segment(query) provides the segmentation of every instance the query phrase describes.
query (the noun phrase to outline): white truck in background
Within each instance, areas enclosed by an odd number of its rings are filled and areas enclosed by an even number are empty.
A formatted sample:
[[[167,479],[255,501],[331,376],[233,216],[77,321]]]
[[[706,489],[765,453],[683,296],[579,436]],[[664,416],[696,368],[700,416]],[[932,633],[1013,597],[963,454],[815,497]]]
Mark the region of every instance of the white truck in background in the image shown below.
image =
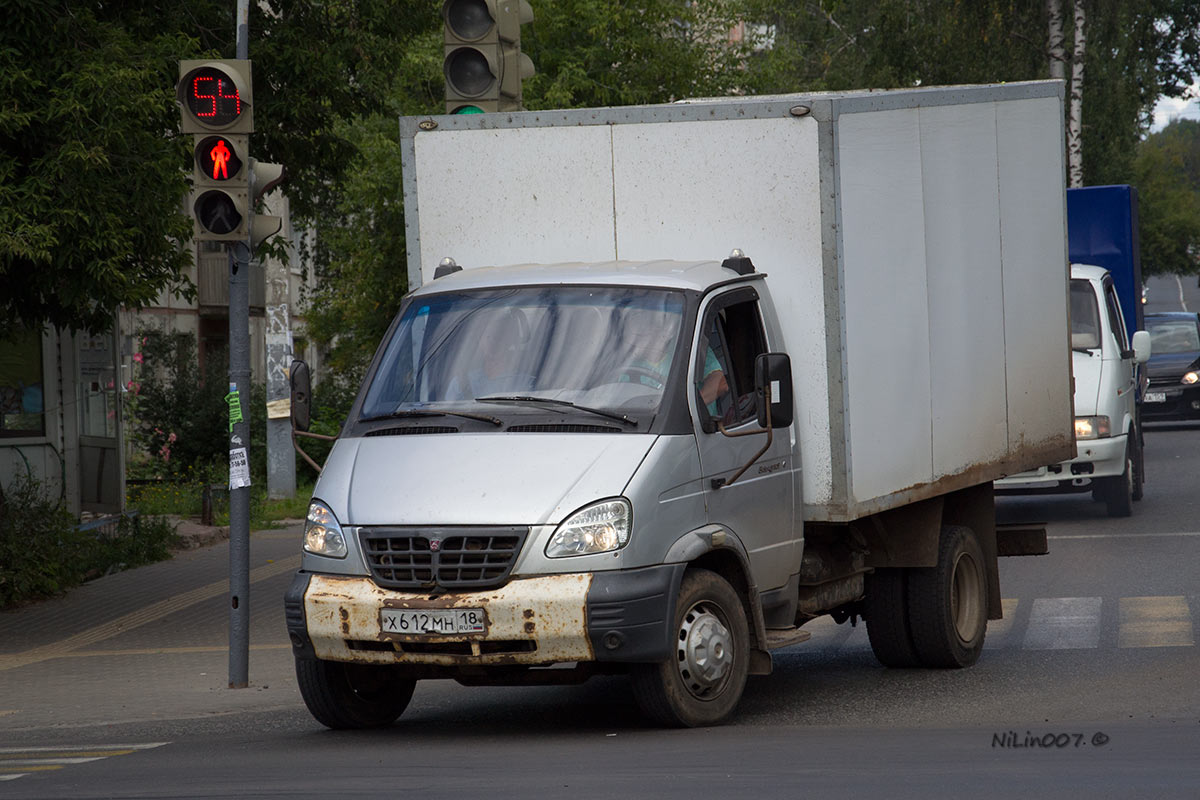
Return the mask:
[[[806,623],[827,613],[840,623],[864,617],[873,651],[888,666],[963,667],[979,658],[988,619],[1001,618],[997,556],[1046,553],[1045,530],[996,525],[992,480],[1074,456],[1060,82],[743,98],[643,107],[401,119],[410,293],[384,340],[313,492],[301,567],[284,600],[301,693],[314,717],[334,729],[388,725],[405,710],[417,680],[447,678],[469,685],[579,681],[598,673],[628,673],[641,708],[664,725],[713,725],[732,715],[749,675],[770,674],[773,650],[807,640]],[[296,426],[308,425],[303,402],[292,403]]]
[[[1126,320],[1111,273],[1096,265],[1072,264],[1070,288],[1070,315],[1074,386],[1073,402],[1078,453],[1074,458],[1029,470],[995,481],[997,491],[1006,494],[1091,492],[1093,500],[1104,502],[1109,516],[1124,517],[1132,515],[1134,502],[1142,499],[1144,477],[1142,443],[1137,403],[1139,365],[1148,361],[1151,351],[1150,333],[1143,330],[1127,335]]]

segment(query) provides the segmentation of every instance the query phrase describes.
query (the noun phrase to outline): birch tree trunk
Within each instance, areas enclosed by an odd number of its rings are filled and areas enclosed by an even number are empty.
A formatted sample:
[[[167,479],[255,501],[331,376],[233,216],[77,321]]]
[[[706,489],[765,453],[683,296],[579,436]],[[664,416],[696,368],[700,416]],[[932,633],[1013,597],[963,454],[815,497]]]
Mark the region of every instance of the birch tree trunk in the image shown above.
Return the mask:
[[[1046,0],[1046,4],[1049,23],[1048,49],[1049,65],[1049,77],[1054,80],[1066,80],[1066,55],[1064,43],[1062,0]]]
[[[1084,71],[1084,62],[1086,39],[1084,0],[1073,0],[1074,14],[1074,39],[1071,76],[1069,87],[1069,111],[1067,121],[1067,144],[1068,186],[1073,187],[1082,186],[1083,179],[1081,123]]]

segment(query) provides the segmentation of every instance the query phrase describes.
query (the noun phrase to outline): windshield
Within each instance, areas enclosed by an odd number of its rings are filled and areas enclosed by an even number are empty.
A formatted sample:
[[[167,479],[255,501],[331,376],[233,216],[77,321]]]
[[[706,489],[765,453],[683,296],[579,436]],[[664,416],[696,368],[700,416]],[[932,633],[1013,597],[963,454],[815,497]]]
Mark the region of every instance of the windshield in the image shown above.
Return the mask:
[[[571,412],[569,404],[618,414],[642,417],[657,413],[678,344],[684,306],[682,292],[628,287],[571,287],[555,286],[445,293],[415,298],[404,311],[366,395],[361,417],[381,417],[409,411],[483,409],[492,415],[504,409],[529,406]]]
[[[1151,337],[1151,350],[1152,354],[1189,353],[1200,351],[1200,337],[1195,318],[1169,319],[1153,319],[1148,317],[1145,322]]]
[[[1070,285],[1071,346],[1075,349],[1091,349],[1100,347],[1100,325],[1099,310],[1095,294],[1089,281],[1081,279],[1072,279]]]

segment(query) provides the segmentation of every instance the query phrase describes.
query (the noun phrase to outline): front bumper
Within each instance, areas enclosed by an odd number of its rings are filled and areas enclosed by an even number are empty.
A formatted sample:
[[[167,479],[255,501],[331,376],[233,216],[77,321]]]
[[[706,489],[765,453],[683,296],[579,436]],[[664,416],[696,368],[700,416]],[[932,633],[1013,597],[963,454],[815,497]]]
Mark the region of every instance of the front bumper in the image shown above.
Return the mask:
[[[1125,470],[1127,434],[1099,439],[1077,440],[1078,454],[1076,458],[1056,464],[1009,476],[993,482],[997,491],[1014,493],[1046,491],[1081,491],[1090,486],[1093,479],[1120,476]]]
[[[549,666],[555,664],[589,662],[652,663],[665,659],[670,653],[675,601],[685,565],[674,564],[633,570],[526,577],[514,579],[497,589],[434,594],[393,591],[380,588],[368,577],[298,573],[285,597],[285,615],[295,657],[338,661],[448,668],[499,666]],[[385,634],[381,620],[383,609],[480,609],[487,616],[483,633],[438,634]]]

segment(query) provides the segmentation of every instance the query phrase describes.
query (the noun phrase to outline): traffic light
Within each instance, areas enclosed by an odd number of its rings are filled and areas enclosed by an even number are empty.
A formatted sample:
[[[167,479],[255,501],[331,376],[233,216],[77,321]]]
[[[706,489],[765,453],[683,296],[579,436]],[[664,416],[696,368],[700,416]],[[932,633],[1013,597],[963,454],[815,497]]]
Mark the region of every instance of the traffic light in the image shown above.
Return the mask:
[[[250,159],[250,167],[252,200],[254,204],[284,179],[286,173],[285,168],[281,165],[260,162],[255,159]],[[253,214],[250,231],[251,249],[255,249],[261,242],[279,232],[282,226],[282,218],[274,215]]]
[[[181,107],[183,133],[193,134],[193,188],[189,204],[194,221],[194,238],[198,241],[243,241],[250,235],[252,211],[250,200],[251,159],[248,154],[248,135],[253,129],[251,63],[247,60],[226,60],[216,61],[191,60],[181,61],[177,97]]]
[[[520,26],[533,20],[533,11],[526,0],[443,0],[445,54],[444,67],[446,112],[451,114],[493,111],[514,111],[522,109],[522,80],[533,75],[535,70],[531,60],[520,51]]]

